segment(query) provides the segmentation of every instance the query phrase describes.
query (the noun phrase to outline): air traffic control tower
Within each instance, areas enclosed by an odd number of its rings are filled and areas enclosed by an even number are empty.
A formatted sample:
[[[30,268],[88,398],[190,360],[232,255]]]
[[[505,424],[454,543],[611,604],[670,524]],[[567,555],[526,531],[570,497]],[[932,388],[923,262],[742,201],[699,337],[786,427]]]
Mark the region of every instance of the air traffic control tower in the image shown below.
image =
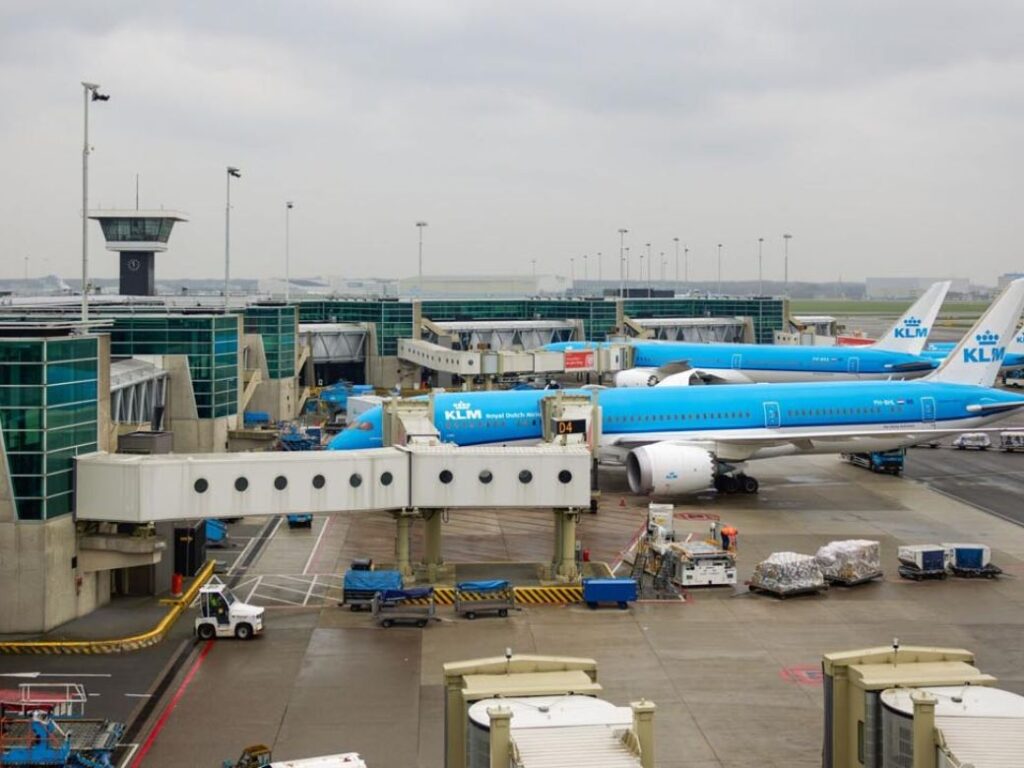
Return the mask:
[[[120,253],[120,270],[119,293],[123,295],[148,296],[155,295],[155,253],[166,251],[169,237],[175,222],[189,220],[180,212],[164,210],[107,210],[91,212],[89,218],[99,221],[109,250]]]

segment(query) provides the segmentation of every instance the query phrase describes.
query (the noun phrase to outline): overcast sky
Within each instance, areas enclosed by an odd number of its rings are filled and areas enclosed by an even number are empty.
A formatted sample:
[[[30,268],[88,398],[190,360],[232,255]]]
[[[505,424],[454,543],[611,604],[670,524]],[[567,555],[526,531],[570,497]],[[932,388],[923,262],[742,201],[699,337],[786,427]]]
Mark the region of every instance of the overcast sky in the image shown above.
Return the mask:
[[[292,199],[292,274],[402,277],[416,272],[416,221],[424,218],[427,273],[506,273],[530,269],[568,274],[571,255],[581,276],[584,253],[593,278],[600,250],[605,278],[617,275],[618,229],[626,226],[634,257],[648,242],[673,265],[673,236],[689,245],[692,279],[714,279],[714,246],[721,241],[727,278],[757,276],[757,237],[765,237],[765,277],[782,278],[782,233],[791,232],[791,279],[861,279],[866,276],[952,274],[990,283],[1002,272],[1024,270],[1021,227],[1024,179],[1024,3],[887,0],[576,2],[541,1],[181,2],[4,0],[0,7],[0,197],[2,274],[20,277],[27,254],[31,273],[79,273],[83,78],[100,82],[112,99],[92,106],[92,207],[134,207],[134,175],[141,174],[141,206],[177,208],[189,214],[158,261],[158,277],[223,275],[225,165],[238,165],[244,176],[233,185],[232,274],[257,277],[283,274],[284,203]],[[104,251],[98,225],[91,224],[95,274],[116,275],[116,256]]]

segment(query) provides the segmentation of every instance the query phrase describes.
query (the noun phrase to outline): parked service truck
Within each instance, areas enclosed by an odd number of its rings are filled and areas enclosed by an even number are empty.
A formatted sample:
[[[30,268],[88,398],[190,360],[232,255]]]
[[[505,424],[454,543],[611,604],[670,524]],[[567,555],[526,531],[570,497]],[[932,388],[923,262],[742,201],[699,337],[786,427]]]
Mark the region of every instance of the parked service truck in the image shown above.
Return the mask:
[[[905,460],[905,452],[903,448],[889,451],[880,451],[864,453],[847,453],[841,454],[842,458],[857,466],[867,468],[874,472],[898,475],[902,474]]]

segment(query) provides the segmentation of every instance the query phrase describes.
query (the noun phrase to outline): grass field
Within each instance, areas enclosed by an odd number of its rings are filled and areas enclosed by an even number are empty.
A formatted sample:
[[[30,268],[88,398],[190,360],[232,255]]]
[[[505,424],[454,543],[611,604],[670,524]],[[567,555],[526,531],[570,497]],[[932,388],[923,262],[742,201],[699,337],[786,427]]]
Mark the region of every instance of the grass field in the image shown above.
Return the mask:
[[[816,314],[838,316],[857,315],[896,316],[902,313],[911,305],[912,301],[852,300],[822,299],[807,300],[800,299],[791,301],[791,313],[796,314]],[[978,317],[988,305],[986,302],[953,302],[947,301],[943,307],[939,317],[963,316],[970,317]]]

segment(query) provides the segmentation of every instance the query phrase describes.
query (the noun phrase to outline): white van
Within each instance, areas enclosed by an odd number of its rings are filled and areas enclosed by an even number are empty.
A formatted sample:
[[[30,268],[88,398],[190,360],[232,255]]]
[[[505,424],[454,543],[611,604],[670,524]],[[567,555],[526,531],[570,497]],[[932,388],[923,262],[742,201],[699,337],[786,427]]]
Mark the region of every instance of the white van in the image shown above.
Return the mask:
[[[1000,434],[1000,449],[1007,452],[1011,452],[1019,450],[1024,450],[1024,431],[1005,431]]]
[[[979,450],[987,450],[991,445],[991,440],[987,433],[979,432],[973,433],[964,433],[957,436],[953,442],[953,446],[960,450],[972,449]]]

